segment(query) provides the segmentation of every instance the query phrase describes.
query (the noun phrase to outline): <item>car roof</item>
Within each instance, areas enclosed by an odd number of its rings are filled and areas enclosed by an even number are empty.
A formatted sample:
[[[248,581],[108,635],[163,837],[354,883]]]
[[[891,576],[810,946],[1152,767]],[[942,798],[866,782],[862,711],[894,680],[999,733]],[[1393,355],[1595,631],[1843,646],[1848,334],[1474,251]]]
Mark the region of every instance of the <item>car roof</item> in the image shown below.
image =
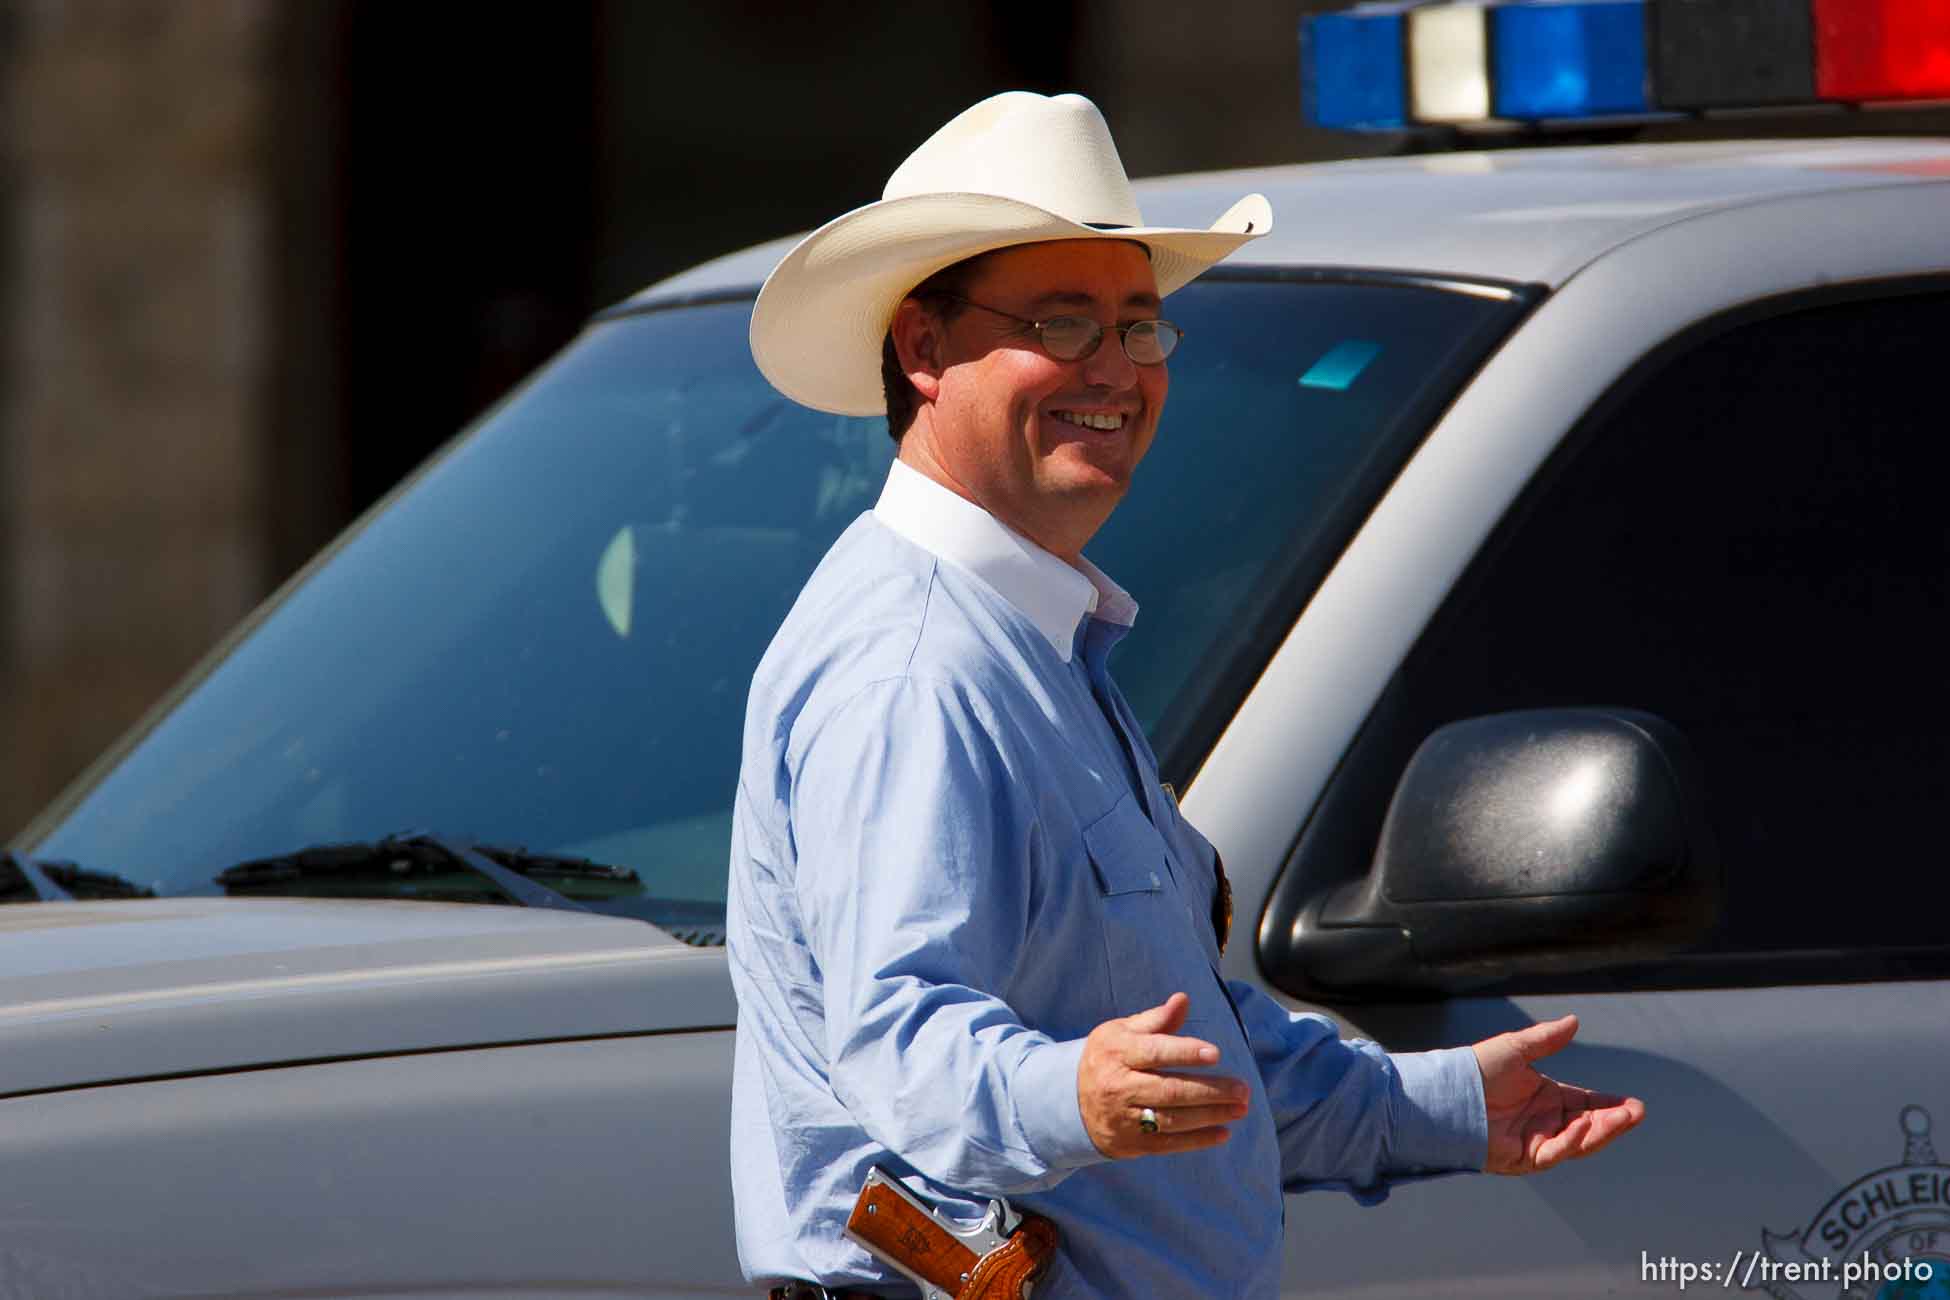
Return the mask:
[[[1705,212],[1814,192],[1950,181],[1950,140],[1845,138],[1841,139],[1676,143],[1464,152],[1280,166],[1166,177],[1134,182],[1147,223],[1204,228],[1245,192],[1264,192],[1274,210],[1274,230],[1235,255],[1236,265],[1362,267],[1558,286],[1605,252],[1651,230]],[[653,285],[630,299],[630,306],[747,290],[761,281],[801,236],[793,235],[725,255]]]

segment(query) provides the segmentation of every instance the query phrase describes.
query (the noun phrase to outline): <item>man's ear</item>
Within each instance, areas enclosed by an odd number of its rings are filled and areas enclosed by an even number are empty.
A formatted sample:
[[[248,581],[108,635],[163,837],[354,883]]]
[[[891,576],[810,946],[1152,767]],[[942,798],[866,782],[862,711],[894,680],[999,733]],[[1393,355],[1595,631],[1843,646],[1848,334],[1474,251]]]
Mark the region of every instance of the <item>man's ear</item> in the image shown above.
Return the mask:
[[[900,368],[923,399],[931,403],[939,396],[941,376],[945,369],[945,341],[940,323],[935,315],[914,298],[906,298],[899,305],[890,330]]]

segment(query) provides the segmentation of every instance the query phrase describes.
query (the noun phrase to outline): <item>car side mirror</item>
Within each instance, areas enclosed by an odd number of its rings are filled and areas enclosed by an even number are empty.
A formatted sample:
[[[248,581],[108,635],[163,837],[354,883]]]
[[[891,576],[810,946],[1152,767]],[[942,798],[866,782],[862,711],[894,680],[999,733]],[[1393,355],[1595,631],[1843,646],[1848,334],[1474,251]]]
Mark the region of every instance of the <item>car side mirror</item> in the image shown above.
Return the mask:
[[[1718,919],[1720,878],[1695,758],[1679,730],[1652,715],[1632,710],[1583,708],[1511,712],[1451,723],[1430,735],[1412,757],[1394,793],[1369,875],[1316,896],[1297,913],[1288,947],[1301,992],[1328,997],[1459,991],[1519,975],[1575,971],[1660,957],[1696,944]]]

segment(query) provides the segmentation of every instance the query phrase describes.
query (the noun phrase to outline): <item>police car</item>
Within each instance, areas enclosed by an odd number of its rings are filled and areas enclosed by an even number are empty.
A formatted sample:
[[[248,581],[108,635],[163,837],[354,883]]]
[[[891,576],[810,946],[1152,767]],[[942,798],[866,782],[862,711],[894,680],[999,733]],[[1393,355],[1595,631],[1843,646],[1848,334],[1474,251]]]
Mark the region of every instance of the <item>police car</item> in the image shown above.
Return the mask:
[[[1556,1073],[1647,1100],[1648,1121],[1600,1159],[1529,1180],[1460,1177],[1403,1187],[1379,1210],[1330,1193],[1289,1197],[1285,1289],[1311,1296],[1591,1296],[1705,1284],[1784,1296],[1928,1294],[1950,1274],[1946,1005],[1950,887],[1940,836],[1950,765],[1944,360],[1950,340],[1950,141],[1836,140],[1451,153],[1139,182],[1147,221],[1196,226],[1244,190],[1268,195],[1276,230],[1166,302],[1185,335],[1157,445],[1091,553],[1143,606],[1114,666],[1190,819],[1218,845],[1234,883],[1228,972],[1401,1050],[1459,1043],[1575,1009],[1584,1027]],[[774,394],[745,346],[751,298],[788,240],[692,269],[600,315],[571,347],[347,531],[11,844],[1,876],[0,967],[0,1166],[7,1174],[4,1274],[22,1295],[740,1295],[726,1157],[733,1003],[722,948],[727,839],[746,683],[770,634],[822,551],[876,496],[894,448],[881,421],[815,414]]]

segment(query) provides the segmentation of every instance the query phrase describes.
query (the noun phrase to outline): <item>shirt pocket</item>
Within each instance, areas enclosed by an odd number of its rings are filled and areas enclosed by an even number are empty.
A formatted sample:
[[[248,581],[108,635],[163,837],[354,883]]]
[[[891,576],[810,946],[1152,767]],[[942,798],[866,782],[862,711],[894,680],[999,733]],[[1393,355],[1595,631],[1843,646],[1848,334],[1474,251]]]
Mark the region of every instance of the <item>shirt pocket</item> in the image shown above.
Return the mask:
[[[1197,1004],[1201,990],[1199,967],[1204,964],[1201,947],[1187,929],[1185,909],[1170,876],[1165,842],[1130,793],[1107,813],[1085,829],[1084,840],[1098,892],[1098,913],[1106,979],[1113,1016],[1129,1015],[1161,1004],[1174,991],[1188,992]]]

